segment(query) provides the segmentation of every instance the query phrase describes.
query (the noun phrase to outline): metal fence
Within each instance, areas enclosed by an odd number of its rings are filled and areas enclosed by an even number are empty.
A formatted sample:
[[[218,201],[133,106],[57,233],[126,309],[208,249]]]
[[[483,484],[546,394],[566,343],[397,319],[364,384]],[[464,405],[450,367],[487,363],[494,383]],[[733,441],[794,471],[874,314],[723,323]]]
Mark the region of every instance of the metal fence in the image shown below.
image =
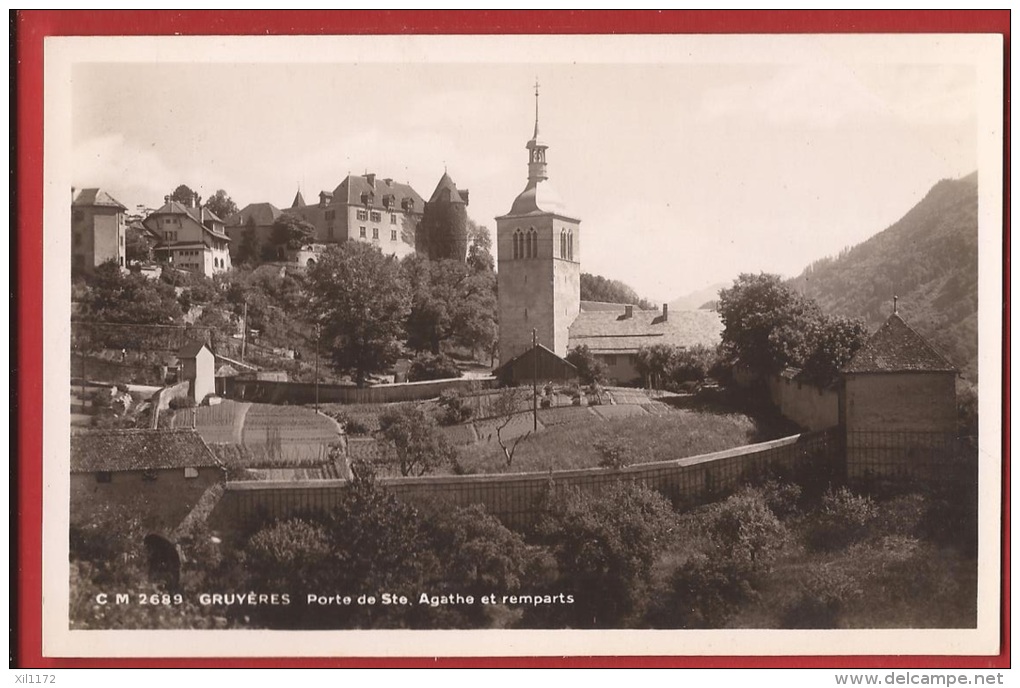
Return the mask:
[[[945,482],[963,479],[977,469],[977,438],[961,437],[945,433],[850,431],[846,435],[846,467],[847,479],[852,482],[875,480],[880,481],[894,481]]]

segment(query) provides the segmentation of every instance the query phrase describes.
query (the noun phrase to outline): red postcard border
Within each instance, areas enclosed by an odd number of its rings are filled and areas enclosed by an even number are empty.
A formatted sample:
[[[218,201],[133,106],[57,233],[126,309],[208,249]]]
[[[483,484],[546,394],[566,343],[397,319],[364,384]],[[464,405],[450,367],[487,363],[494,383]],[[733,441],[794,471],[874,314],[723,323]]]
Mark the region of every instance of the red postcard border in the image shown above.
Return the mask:
[[[11,495],[17,522],[10,529],[16,537],[16,557],[12,557],[11,666],[27,668],[164,667],[247,668],[272,667],[546,667],[855,668],[1002,668],[1010,666],[1009,433],[1009,91],[1010,15],[1008,10],[847,11],[843,10],[785,11],[434,11],[64,11],[11,11],[12,103],[12,228],[12,268],[17,280],[16,315],[17,348],[16,377],[16,489],[12,481]],[[42,355],[43,43],[46,36],[397,34],[441,34],[902,33],[990,33],[1003,35],[1005,154],[1004,158],[1003,415],[1002,609],[1000,654],[987,656],[581,657],[385,658],[65,658],[42,656],[42,584],[41,580],[42,470]]]

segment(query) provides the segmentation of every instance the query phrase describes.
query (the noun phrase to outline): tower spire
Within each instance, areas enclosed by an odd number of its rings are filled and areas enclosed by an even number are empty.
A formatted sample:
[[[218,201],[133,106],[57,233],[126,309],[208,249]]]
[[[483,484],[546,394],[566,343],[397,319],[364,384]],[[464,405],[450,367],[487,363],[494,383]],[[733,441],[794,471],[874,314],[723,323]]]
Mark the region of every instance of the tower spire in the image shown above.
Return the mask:
[[[535,125],[533,138],[537,140],[539,136],[539,89],[540,85],[536,76],[535,89]]]

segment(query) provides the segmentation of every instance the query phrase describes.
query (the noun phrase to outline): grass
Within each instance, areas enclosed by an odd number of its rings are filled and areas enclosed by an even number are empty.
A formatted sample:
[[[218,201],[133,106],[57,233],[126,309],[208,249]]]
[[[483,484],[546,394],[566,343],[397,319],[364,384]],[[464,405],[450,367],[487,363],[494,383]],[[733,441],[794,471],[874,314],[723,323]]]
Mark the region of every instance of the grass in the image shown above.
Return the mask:
[[[687,411],[676,411],[666,415],[645,415],[615,419],[603,419],[585,409],[555,409],[547,412],[558,421],[543,431],[533,434],[519,444],[511,468],[507,468],[493,428],[491,441],[486,441],[488,433],[479,431],[482,443],[461,448],[459,462],[460,471],[467,473],[521,472],[589,468],[598,466],[601,457],[594,445],[600,440],[615,440],[624,443],[630,452],[630,463],[643,463],[675,459],[703,454],[748,444],[758,435],[758,426],[744,414],[704,414]],[[514,419],[515,424],[530,426],[531,418],[523,414]],[[539,420],[544,427],[546,416],[540,413]]]

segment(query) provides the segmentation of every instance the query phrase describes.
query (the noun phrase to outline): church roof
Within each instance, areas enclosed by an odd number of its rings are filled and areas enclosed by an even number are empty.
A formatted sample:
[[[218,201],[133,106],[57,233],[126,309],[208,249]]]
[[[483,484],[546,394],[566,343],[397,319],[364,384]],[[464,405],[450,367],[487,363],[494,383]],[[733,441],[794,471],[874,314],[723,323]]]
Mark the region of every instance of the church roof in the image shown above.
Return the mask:
[[[509,212],[503,217],[516,217],[533,215],[552,214],[579,221],[579,219],[570,215],[563,201],[547,179],[534,182],[529,182],[528,186],[517,196]]]
[[[126,207],[106,192],[98,188],[84,188],[77,193],[72,202],[73,206],[99,206],[119,208],[126,211]]]
[[[445,171],[428,202],[430,203],[445,202],[466,204],[467,202],[463,197],[450,176]]]
[[[632,307],[630,317],[626,316],[625,308],[622,306],[616,310],[582,310],[569,328],[568,349],[584,344],[594,353],[633,353],[642,347],[660,344],[685,347],[700,346],[716,346],[720,341],[723,325],[718,313],[704,310],[682,311],[670,311],[666,317],[659,310],[640,310]]]
[[[262,226],[272,225],[284,213],[280,209],[268,202],[250,204],[238,212],[231,215],[228,219],[226,224],[229,226],[242,226],[247,224],[250,218],[255,225]]]
[[[854,356],[843,369],[843,373],[939,372],[956,372],[956,368],[940,353],[920,335],[906,324],[898,314],[894,313],[885,322]]]

